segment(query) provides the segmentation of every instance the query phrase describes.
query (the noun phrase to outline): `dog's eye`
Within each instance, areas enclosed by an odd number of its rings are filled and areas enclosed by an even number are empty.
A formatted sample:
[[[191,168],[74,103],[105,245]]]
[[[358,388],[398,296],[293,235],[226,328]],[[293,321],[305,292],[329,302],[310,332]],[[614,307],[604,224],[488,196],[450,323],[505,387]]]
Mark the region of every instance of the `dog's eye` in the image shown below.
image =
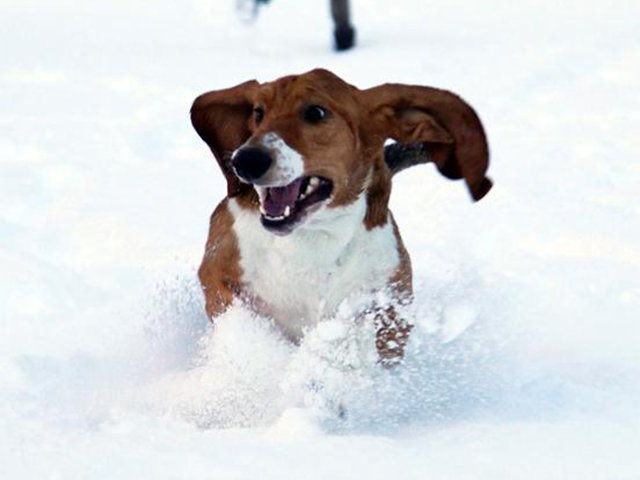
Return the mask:
[[[261,107],[255,107],[253,111],[256,124],[260,124],[262,121],[264,117],[264,109]]]
[[[312,105],[305,108],[303,115],[305,120],[310,123],[318,123],[326,119],[328,114],[327,110],[323,107],[318,105]]]

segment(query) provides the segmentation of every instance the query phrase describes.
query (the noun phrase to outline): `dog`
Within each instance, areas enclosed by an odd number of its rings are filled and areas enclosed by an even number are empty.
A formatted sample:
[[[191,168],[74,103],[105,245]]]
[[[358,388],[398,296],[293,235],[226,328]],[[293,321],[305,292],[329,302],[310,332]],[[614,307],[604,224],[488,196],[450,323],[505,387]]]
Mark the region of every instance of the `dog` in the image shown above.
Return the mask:
[[[464,179],[474,201],[482,199],[493,185],[485,175],[489,164],[488,146],[482,124],[473,109],[454,93],[430,87],[386,84],[361,91],[327,70],[319,69],[262,84],[252,80],[231,88],[205,93],[195,100],[190,113],[193,127],[212,151],[227,181],[227,196],[213,212],[204,255],[198,274],[205,295],[206,311],[212,322],[236,301],[249,305],[252,310],[271,318],[289,340],[301,342],[305,329],[334,314],[338,306],[351,295],[384,292],[388,301],[374,302],[361,313],[375,319],[377,352],[381,363],[391,365],[401,362],[412,325],[398,314],[398,306],[412,302],[412,272],[410,259],[388,205],[393,175],[411,166],[431,162],[448,179]]]

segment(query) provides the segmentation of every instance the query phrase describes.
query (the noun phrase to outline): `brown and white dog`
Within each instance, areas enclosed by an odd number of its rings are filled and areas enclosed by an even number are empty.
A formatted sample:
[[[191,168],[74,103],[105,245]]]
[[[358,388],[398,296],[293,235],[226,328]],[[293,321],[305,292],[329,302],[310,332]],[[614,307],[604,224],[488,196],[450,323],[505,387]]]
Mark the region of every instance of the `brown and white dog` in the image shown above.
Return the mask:
[[[373,314],[376,324],[376,344],[382,363],[394,363],[402,358],[411,325],[397,315],[393,302],[406,303],[412,299],[412,276],[410,259],[388,206],[393,175],[406,167],[433,161],[441,174],[451,179],[464,178],[474,200],[480,200],[493,185],[485,175],[488,165],[488,148],[481,122],[471,107],[453,93],[429,87],[387,84],[360,91],[328,71],[319,69],[300,75],[284,77],[269,83],[250,81],[228,89],[205,93],[196,99],[191,110],[192,124],[215,156],[227,181],[227,195],[211,216],[209,236],[199,274],[206,300],[206,311],[211,320],[225,311],[236,299],[246,303],[257,312],[271,317],[289,339],[298,342],[307,328],[332,315],[341,302],[353,294],[386,291],[394,298],[390,305],[373,305],[364,313]],[[388,138],[398,142],[384,148]]]

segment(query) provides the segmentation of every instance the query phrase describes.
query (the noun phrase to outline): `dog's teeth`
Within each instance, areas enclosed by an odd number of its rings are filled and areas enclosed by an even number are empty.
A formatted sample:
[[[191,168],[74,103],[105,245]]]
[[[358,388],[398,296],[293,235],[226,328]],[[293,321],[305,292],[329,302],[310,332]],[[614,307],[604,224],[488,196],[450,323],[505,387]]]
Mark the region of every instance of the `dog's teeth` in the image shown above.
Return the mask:
[[[264,215],[266,215],[266,211],[262,205],[260,205],[259,209],[261,214]]]
[[[286,217],[290,216],[291,211],[290,206],[286,206],[284,213],[285,218]]]
[[[320,181],[317,177],[311,177],[306,187],[306,189],[304,195],[307,196],[311,194],[319,185]]]

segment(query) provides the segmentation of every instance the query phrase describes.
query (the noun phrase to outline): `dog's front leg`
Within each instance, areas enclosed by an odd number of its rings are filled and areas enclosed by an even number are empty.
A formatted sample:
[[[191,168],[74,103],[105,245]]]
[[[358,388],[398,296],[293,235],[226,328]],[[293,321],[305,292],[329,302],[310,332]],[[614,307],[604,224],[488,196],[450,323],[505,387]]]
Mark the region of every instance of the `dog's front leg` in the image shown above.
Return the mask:
[[[404,357],[404,352],[413,326],[400,316],[393,306],[385,307],[378,307],[374,309],[374,318],[376,333],[376,346],[379,356],[379,362],[386,367],[391,367],[401,362]]]

